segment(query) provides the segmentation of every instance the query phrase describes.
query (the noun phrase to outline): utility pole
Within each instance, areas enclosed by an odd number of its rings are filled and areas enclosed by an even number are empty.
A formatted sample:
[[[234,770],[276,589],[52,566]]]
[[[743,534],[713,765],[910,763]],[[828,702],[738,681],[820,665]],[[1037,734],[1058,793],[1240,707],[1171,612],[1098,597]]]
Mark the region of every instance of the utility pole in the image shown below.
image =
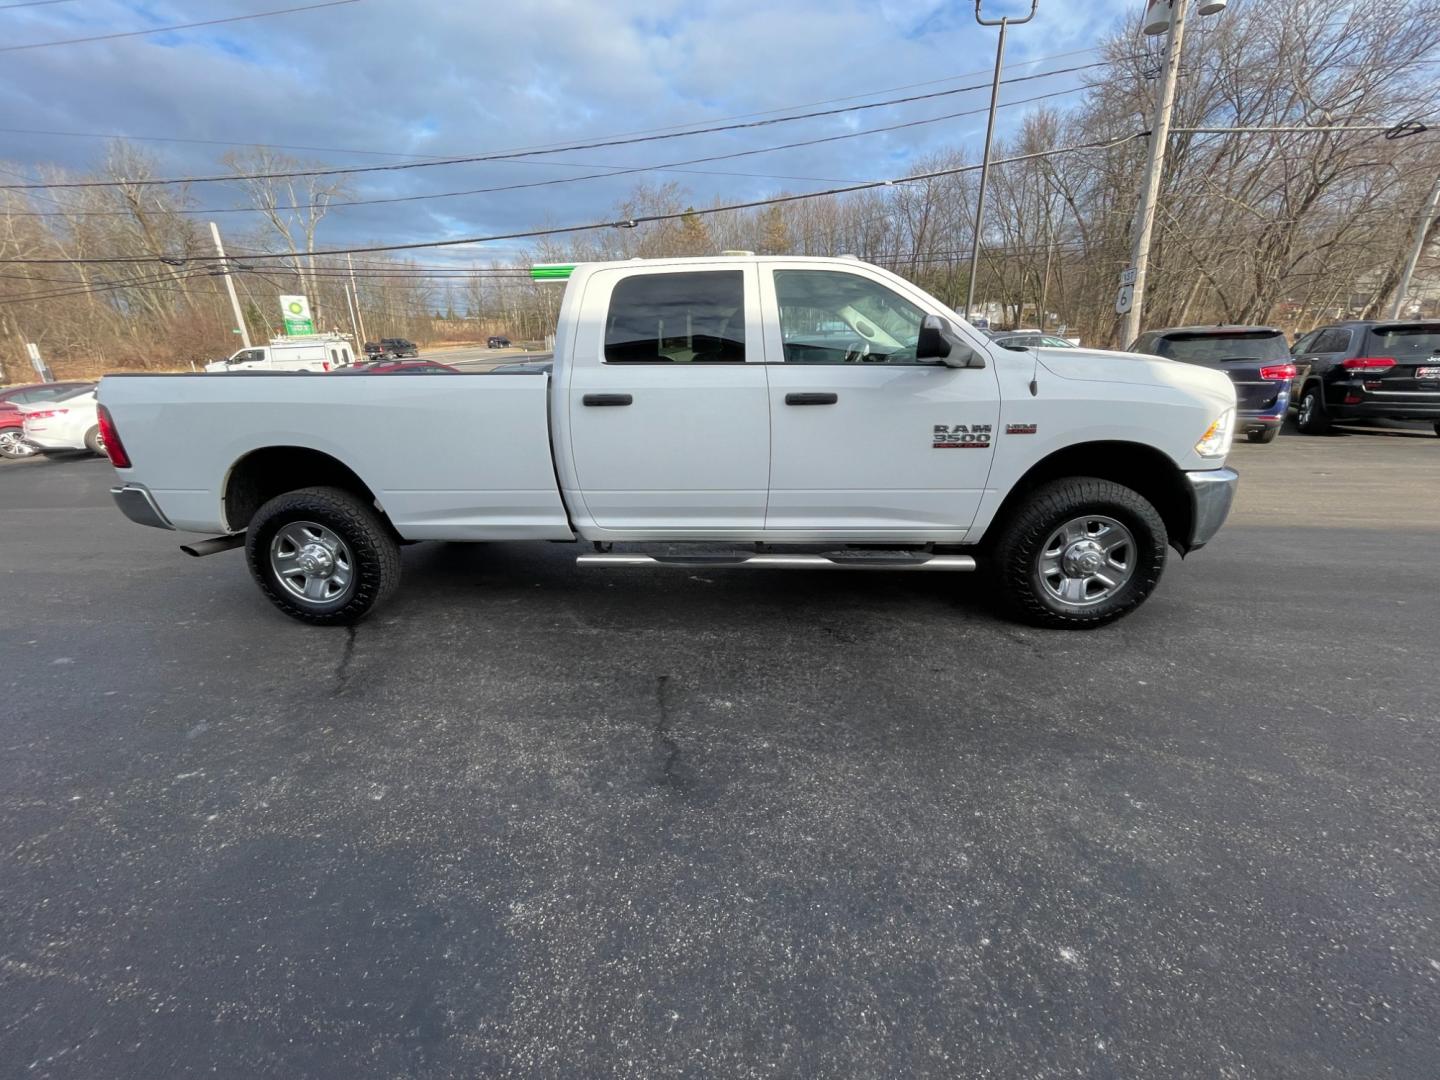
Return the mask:
[[[981,14],[982,0],[975,0],[975,16],[978,26],[999,26],[999,34],[986,133],[984,145],[972,242],[971,261],[965,313],[967,319],[972,318],[978,268],[987,184],[1000,81],[1008,26],[1024,24],[1034,18],[1039,0],[1032,0],[1029,15],[1019,19],[1001,18],[997,20],[985,20]]]
[[[1164,167],[1182,52],[1186,13],[1190,0],[1174,0],[1167,48],[1159,85],[1155,111],[1149,133],[1147,162],[1134,225],[1131,266],[1125,273],[1133,279],[1127,284],[1123,278],[1116,306],[1117,313],[1124,315],[1120,347],[1125,348],[1138,337],[1143,309],[1155,210]]]
[[[1437,178],[1417,227],[1414,243],[1395,293],[1395,297],[1390,314],[1391,319],[1401,319],[1401,312],[1413,275],[1426,243],[1426,239],[1437,210],[1440,206],[1440,178]]]
[[[253,346],[241,310],[236,291],[225,255],[217,223],[210,222],[210,228],[216,251],[221,266],[237,329],[241,336],[244,347],[248,349]]]
[[[350,284],[354,297],[354,311],[358,335],[357,347],[363,352],[364,342],[366,338],[360,301],[356,284],[352,256],[347,252],[347,264],[349,268]]]

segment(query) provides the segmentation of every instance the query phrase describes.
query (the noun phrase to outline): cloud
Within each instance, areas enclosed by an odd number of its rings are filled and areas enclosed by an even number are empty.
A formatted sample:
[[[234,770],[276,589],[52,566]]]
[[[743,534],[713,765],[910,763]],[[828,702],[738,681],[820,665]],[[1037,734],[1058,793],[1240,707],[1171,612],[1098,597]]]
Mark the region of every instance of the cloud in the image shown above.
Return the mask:
[[[14,127],[329,147],[389,153],[296,152],[295,156],[337,164],[373,164],[411,155],[457,155],[547,145],[718,120],[977,72],[955,84],[983,83],[993,58],[995,31],[974,26],[973,5],[955,0],[794,0],[782,5],[756,0],[552,0],[546,3],[433,4],[408,0],[367,0],[356,4],[199,30],[8,54],[0,111]],[[356,176],[352,185],[358,198],[408,195],[572,176],[597,165],[630,167],[753,148],[985,106],[984,89],[937,100],[750,130],[554,155],[547,163],[501,162]],[[426,202],[335,209],[321,227],[322,244],[396,242],[520,230],[545,222],[580,222],[603,217],[638,179],[633,176]],[[822,181],[689,173],[654,174],[682,182],[696,203],[823,187],[823,181],[884,177],[945,146],[977,144],[981,123],[952,120],[907,130],[692,167]],[[193,4],[101,2],[19,9],[0,14],[7,38],[17,43],[196,21]],[[1043,3],[1035,21],[1010,33],[1006,67],[1015,73],[1085,61],[1084,55],[1021,68],[1026,59],[1092,46],[1133,4],[1108,0],[1079,13],[1060,3]],[[104,154],[103,140],[6,134],[3,158],[29,168],[49,162],[87,169]],[[167,174],[214,173],[224,147],[142,142]],[[202,206],[235,206],[239,195],[227,184],[196,188]],[[253,0],[208,4],[204,17],[217,18],[257,10]],[[1014,97],[1075,85],[1074,76],[1015,87]],[[227,230],[238,231],[239,215],[226,215]],[[1003,112],[1002,133],[1019,117]]]

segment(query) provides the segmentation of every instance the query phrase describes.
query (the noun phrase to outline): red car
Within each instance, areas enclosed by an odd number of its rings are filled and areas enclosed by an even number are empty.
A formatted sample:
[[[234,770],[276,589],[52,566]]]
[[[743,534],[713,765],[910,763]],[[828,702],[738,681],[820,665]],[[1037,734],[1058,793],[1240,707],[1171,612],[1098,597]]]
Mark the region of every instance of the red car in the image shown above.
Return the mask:
[[[23,417],[15,405],[37,403],[52,399],[93,385],[87,381],[68,381],[16,386],[0,389],[0,457],[14,459],[30,457],[37,453],[37,449],[23,439]]]
[[[333,370],[332,374],[366,374],[385,373],[408,374],[429,374],[462,373],[456,368],[436,361],[424,359],[398,359],[394,360],[363,361]]]

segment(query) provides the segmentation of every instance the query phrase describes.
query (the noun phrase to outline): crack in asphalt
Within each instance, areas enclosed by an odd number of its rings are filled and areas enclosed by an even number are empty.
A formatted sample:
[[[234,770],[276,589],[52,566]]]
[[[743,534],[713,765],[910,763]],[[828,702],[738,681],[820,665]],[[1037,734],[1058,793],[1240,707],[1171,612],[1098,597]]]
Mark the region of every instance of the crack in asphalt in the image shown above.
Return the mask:
[[[657,783],[667,786],[673,786],[679,781],[674,772],[680,756],[680,746],[671,733],[671,710],[668,693],[670,682],[670,675],[657,676],[656,693],[658,717],[652,731],[655,748],[663,755]]]
[[[352,625],[346,627],[346,641],[341,655],[338,661],[334,672],[336,683],[331,696],[339,696],[343,694],[351,677],[351,668],[356,646],[358,628]]]

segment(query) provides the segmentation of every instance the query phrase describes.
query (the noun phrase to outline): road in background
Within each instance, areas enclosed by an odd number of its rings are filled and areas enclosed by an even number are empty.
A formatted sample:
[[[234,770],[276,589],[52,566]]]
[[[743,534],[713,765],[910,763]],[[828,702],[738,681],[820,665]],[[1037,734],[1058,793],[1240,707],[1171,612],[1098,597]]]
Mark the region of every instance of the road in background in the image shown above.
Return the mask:
[[[458,367],[462,370],[472,372],[489,370],[498,364],[525,360],[527,355],[534,356],[538,354],[533,351],[527,354],[526,350],[516,347],[501,349],[490,349],[483,346],[465,346],[456,348],[439,348],[422,350],[420,356]]]
[[[1130,618],[1094,632],[1040,632],[993,618],[978,577],[576,570],[570,545],[420,545],[404,549],[406,581],[392,604],[354,631],[311,629],[284,618],[259,597],[237,552],[194,561],[178,554],[179,536],[133,526],[108,504],[111,469],[96,460],[24,462],[0,470],[3,708],[0,724],[0,1073],[51,1078],[493,1076],[1130,1076],[1415,1077],[1433,1072],[1440,1010],[1440,695],[1435,676],[1440,439],[1393,432],[1236,447],[1243,485],[1234,519],[1206,551],[1171,563],[1155,596]]]

